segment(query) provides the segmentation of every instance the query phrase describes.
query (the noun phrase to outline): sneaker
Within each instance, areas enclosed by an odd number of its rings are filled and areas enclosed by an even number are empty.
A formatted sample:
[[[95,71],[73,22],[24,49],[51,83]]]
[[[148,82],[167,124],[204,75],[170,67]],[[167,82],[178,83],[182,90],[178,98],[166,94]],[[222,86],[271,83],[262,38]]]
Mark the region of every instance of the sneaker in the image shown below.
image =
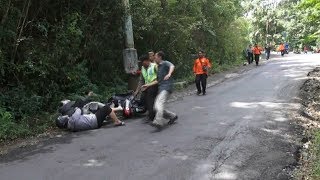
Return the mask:
[[[152,121],[151,126],[155,127],[158,131],[161,131],[162,130],[162,126],[161,125],[154,122],[153,123]]]
[[[203,92],[203,95],[206,95],[206,92]]]
[[[178,118],[177,114],[176,116],[169,120],[168,124],[170,125],[174,123]]]
[[[198,95],[200,95],[202,93],[198,91],[197,94]]]

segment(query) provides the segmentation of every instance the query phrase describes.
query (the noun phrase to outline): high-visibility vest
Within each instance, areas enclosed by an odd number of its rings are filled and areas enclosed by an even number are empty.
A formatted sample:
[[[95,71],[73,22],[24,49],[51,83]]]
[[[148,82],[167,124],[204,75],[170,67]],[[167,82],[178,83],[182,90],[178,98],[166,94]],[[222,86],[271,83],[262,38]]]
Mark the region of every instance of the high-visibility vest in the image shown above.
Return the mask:
[[[144,78],[145,84],[148,84],[156,80],[157,78],[156,66],[158,66],[154,63],[150,63],[150,65],[147,69],[143,67],[142,68],[142,72],[141,70],[142,74],[143,78]]]

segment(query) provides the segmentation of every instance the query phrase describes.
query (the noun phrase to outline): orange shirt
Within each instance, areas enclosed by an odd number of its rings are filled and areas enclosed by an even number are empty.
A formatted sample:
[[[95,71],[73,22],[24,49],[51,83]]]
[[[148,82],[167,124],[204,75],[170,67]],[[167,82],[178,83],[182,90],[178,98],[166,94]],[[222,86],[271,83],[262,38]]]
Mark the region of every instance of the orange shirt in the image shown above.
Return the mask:
[[[285,50],[285,48],[283,44],[282,43],[279,47],[280,52],[281,51]]]
[[[261,48],[259,47],[254,47],[252,50],[254,55],[255,54],[259,54],[260,56],[261,52]]]
[[[209,60],[210,59],[208,59],[204,57],[204,58],[199,59],[201,58],[199,58],[194,61],[193,72],[196,74],[206,74],[208,73],[203,71],[203,66],[207,66],[207,67],[211,68],[211,64]]]

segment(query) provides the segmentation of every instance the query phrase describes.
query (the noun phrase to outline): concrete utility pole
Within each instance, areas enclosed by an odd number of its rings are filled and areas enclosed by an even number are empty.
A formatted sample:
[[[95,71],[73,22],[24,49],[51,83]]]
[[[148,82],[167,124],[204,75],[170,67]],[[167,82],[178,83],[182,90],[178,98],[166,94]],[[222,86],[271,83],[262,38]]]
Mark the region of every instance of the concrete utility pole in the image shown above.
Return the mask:
[[[130,5],[129,0],[122,0],[125,8],[125,20],[124,24],[125,36],[125,48],[123,51],[123,58],[125,71],[128,75],[129,73],[128,89],[132,90],[136,90],[135,89],[137,85],[137,77],[132,75],[132,73],[137,71],[138,69],[138,60],[137,51],[134,47],[133,27],[132,26],[132,17],[130,11]]]

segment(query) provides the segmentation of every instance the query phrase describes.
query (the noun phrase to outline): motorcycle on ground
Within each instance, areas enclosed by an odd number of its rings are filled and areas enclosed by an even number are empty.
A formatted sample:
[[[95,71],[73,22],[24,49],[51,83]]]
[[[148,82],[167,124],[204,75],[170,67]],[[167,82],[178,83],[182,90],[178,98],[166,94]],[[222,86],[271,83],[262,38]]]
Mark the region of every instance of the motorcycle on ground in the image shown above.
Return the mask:
[[[127,92],[129,93],[121,94],[116,94],[114,95],[110,98],[109,99],[106,104],[110,105],[114,104],[114,108],[116,108],[121,111],[122,111],[123,116],[126,118],[130,118],[134,116],[142,115],[143,114],[147,111],[143,104],[144,103],[140,100],[136,99],[136,97],[133,92]]]

